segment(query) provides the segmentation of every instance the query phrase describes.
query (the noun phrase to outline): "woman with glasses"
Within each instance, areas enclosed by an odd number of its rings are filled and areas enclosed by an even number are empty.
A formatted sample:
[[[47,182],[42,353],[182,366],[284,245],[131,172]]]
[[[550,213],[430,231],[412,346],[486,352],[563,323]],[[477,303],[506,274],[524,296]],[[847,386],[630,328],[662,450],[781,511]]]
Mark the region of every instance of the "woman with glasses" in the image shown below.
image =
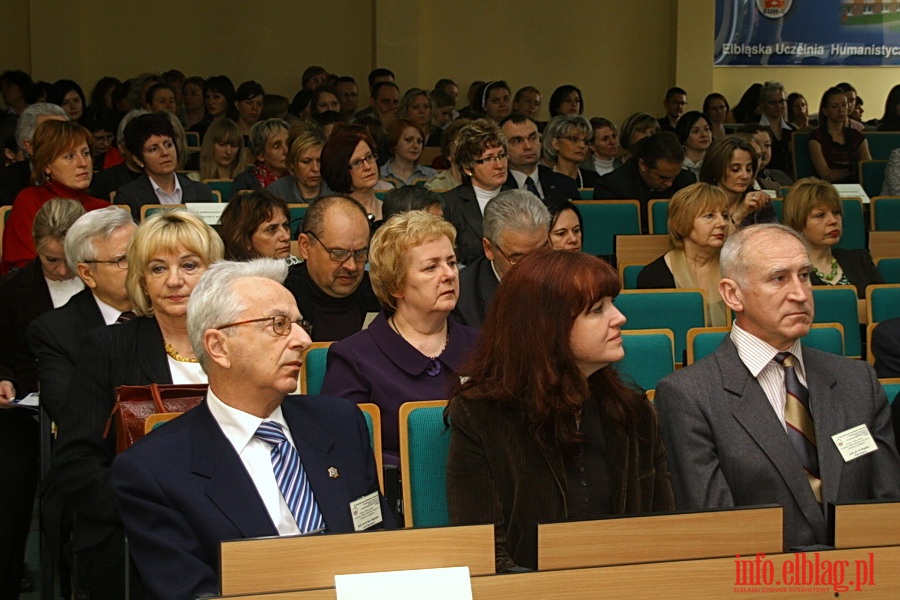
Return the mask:
[[[207,267],[223,258],[223,244],[217,233],[197,216],[186,210],[173,210],[152,215],[138,227],[127,250],[128,271],[125,284],[136,317],[124,324],[92,330],[84,344],[90,351],[83,354],[71,383],[69,399],[63,406],[57,419],[60,434],[53,449],[54,464],[59,466],[52,481],[75,512],[74,530],[75,563],[84,570],[76,578],[92,597],[124,596],[124,535],[109,482],[109,469],[114,457],[115,431],[105,434],[108,418],[115,403],[116,387],[127,385],[206,383],[206,376],[193,351],[187,332],[187,306],[192,290]],[[99,561],[104,561],[104,569],[91,569]]]
[[[596,171],[579,168],[587,156],[588,148],[593,136],[593,129],[589,121],[581,115],[570,115],[562,114],[552,118],[544,129],[542,153],[545,161],[557,172],[566,175],[575,180],[578,188],[593,188],[599,176]]]
[[[787,121],[787,96],[782,84],[774,81],[768,81],[761,87],[759,99],[759,107],[761,114],[758,121],[771,127],[773,131],[772,157],[769,163],[773,168],[793,174],[793,169],[790,142],[792,134],[797,128]]]
[[[348,195],[359,202],[369,215],[370,223],[379,223],[382,219],[382,202],[375,194],[379,181],[378,157],[375,143],[361,127],[349,126],[333,135],[326,143],[321,153],[321,170],[322,176],[331,191]],[[393,186],[387,185],[386,190]]]
[[[454,145],[452,161],[462,176],[462,184],[442,194],[445,204],[445,216],[457,230],[457,259],[464,264],[468,264],[484,255],[482,242],[483,232],[483,207],[504,188],[508,178],[507,143],[505,135],[493,121],[486,119],[476,119],[459,131]]]
[[[626,319],[613,303],[621,287],[615,270],[599,258],[584,253],[553,250],[530,253],[508,272],[499,285],[472,356],[463,368],[446,412],[451,432],[446,477],[450,522],[454,525],[493,523],[497,572],[537,568],[537,538],[535,524],[674,510],[675,506],[657,415],[652,403],[621,380],[612,365],[624,357],[621,331]]]
[[[477,330],[448,319],[459,298],[458,268],[454,246],[456,236],[453,226],[439,217],[422,210],[413,210],[395,215],[386,221],[373,237],[369,251],[371,283],[383,310],[367,329],[330,346],[322,394],[345,398],[358,403],[372,402],[380,407],[382,418],[382,446],[386,464],[399,464],[398,414],[400,406],[407,401],[446,398],[469,351],[477,338]]]
[[[817,176],[826,181],[833,183],[859,183],[859,162],[872,160],[868,144],[864,134],[848,126],[848,104],[846,93],[837,87],[827,89],[823,95],[819,110],[819,126],[810,133],[808,143],[810,159]]]

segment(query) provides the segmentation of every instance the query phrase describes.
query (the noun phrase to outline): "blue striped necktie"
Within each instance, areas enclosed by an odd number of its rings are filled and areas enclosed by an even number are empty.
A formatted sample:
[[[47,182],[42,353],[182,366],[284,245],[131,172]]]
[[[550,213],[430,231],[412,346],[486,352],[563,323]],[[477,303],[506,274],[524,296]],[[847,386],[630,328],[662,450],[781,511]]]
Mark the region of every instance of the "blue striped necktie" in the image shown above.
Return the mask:
[[[800,460],[817,501],[822,504],[821,485],[814,424],[810,413],[808,389],[800,381],[795,368],[795,358],[790,352],[779,352],[773,359],[784,367],[785,387],[786,391],[785,420],[788,436]]]
[[[318,508],[298,453],[292,444],[287,439],[280,423],[272,421],[263,421],[253,436],[273,446],[270,455],[276,480],[286,503],[294,517],[301,533],[305,533],[325,526],[324,520]]]

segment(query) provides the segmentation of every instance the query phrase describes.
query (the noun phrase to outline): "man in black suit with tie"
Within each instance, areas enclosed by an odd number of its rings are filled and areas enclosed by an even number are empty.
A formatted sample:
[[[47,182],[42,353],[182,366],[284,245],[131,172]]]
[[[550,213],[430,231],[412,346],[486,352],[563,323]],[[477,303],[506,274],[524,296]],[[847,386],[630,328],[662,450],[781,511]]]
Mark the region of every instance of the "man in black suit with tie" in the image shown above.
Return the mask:
[[[501,121],[500,128],[507,138],[508,150],[508,174],[506,188],[515,188],[527,190],[542,200],[546,206],[551,206],[560,201],[580,199],[580,195],[575,180],[539,164],[542,149],[541,136],[534,121],[520,114],[512,114]]]
[[[190,598],[218,593],[220,541],[231,539],[309,533],[320,531],[343,533],[395,525],[380,491],[367,427],[360,409],[346,400],[316,396],[294,396],[303,353],[312,341],[301,326],[302,316],[292,296],[281,284],[288,270],[284,261],[260,259],[243,263],[221,261],[208,269],[192,293],[188,311],[188,330],[194,351],[208,376],[209,390],[203,403],[140,440],[114,461],[112,481],[133,557],[147,590],[153,598]]]

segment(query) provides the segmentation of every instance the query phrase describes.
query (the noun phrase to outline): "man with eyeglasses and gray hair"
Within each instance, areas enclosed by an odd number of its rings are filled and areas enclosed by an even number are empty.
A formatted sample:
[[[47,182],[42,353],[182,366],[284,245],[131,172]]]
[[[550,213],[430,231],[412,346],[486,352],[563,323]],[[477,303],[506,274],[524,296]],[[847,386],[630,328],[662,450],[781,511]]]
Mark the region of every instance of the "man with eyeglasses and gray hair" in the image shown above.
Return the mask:
[[[222,261],[211,266],[194,288],[188,305],[187,326],[192,348],[208,377],[209,389],[203,403],[154,431],[116,458],[111,478],[129,541],[130,552],[151,598],[191,598],[218,594],[220,541],[240,538],[317,533],[346,533],[395,525],[380,491],[366,422],[356,405],[340,398],[293,395],[302,363],[302,354],[311,344],[302,315],[290,293],[282,285],[288,266],[282,260],[260,259],[247,262]]]
[[[482,241],[484,257],[475,260],[460,272],[460,299],[451,315],[460,323],[479,328],[488,311],[491,301],[500,281],[509,269],[527,255],[548,246],[551,215],[541,200],[531,192],[519,189],[504,191],[488,202],[485,208],[483,226],[484,235]]]
[[[341,340],[363,329],[379,312],[380,306],[373,292],[365,266],[368,260],[370,228],[366,211],[357,201],[348,196],[332,194],[318,199],[310,205],[304,217],[298,242],[300,255],[305,261],[291,268],[284,285],[291,291],[298,306],[312,326],[312,341],[336,341]]]

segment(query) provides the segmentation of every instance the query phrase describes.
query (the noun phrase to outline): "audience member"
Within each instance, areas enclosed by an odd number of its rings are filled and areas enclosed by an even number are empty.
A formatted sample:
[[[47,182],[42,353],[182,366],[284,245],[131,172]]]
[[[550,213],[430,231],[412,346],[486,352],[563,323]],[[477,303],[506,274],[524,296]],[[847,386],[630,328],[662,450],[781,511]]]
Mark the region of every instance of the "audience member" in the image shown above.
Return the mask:
[[[650,199],[669,198],[680,189],[696,181],[693,174],[682,169],[684,154],[675,135],[669,132],[661,132],[641,140],[632,150],[632,158],[627,161],[618,169],[599,178],[594,187],[593,198],[598,199],[637,199],[641,205],[641,220],[643,233],[647,233],[648,229],[647,206]]]
[[[805,238],[812,269],[809,277],[812,285],[842,285],[851,284],[856,286],[859,298],[864,299],[867,285],[884,283],[883,278],[874,264],[868,251],[864,249],[844,249],[836,247],[842,236],[842,203],[838,191],[830,183],[811,177],[799,180],[792,186],[784,201],[783,214],[783,223],[798,232]]]
[[[234,97],[234,108],[237,114],[233,118],[240,130],[242,135],[247,136],[251,135],[251,129],[260,119],[265,92],[262,86],[256,81],[245,81],[236,89]],[[244,143],[248,143],[247,138]]]
[[[512,102],[511,93],[509,87],[505,81],[500,80],[486,83],[480,93],[480,106],[482,114],[496,123],[500,123],[502,120],[510,115],[512,110]]]
[[[357,110],[359,97],[358,87],[354,78],[347,76],[343,76],[336,79],[334,85],[336,91],[337,91],[340,102],[340,112],[348,118],[353,118]]]
[[[206,112],[206,117],[200,122],[192,126],[187,130],[199,133],[202,141],[208,128],[213,121],[224,118],[229,118],[237,114],[234,106],[235,94],[235,89],[231,79],[223,75],[209,77],[205,82],[203,87],[204,105]]]
[[[780,196],[782,186],[789,186],[794,183],[793,179],[785,172],[775,169],[768,168],[771,155],[774,136],[770,127],[759,123],[748,123],[738,128],[738,133],[744,133],[749,134],[751,143],[755,146],[758,161],[754,189],[765,189],[774,191]]]
[[[386,193],[383,206],[383,213],[386,222],[393,215],[413,210],[420,210],[428,212],[436,216],[443,217],[443,201],[439,195],[423,187],[415,186],[403,186]]]
[[[813,299],[810,281],[812,266],[801,235],[776,223],[744,228],[729,238],[721,253],[720,295],[737,317],[730,333],[713,354],[660,380],[654,401],[660,415],[677,505],[681,511],[766,504],[779,504],[784,510],[784,551],[829,544],[827,506],[835,503],[882,499],[900,500],[900,467],[886,397],[869,364],[800,345],[813,320]],[[841,437],[860,424],[866,424],[873,451],[846,462],[832,436]]]
[[[187,210],[172,210],[152,215],[139,226],[127,250],[128,271],[125,284],[137,318],[117,326],[99,328],[88,333],[83,346],[92,350],[82,354],[71,383],[69,395],[57,418],[59,434],[53,449],[53,464],[48,479],[63,495],[74,511],[73,546],[75,550],[75,570],[76,594],[86,593],[92,598],[124,598],[125,574],[124,536],[118,508],[110,482],[110,469],[116,444],[114,431],[105,437],[106,422],[115,402],[115,389],[122,385],[206,383],[206,378],[188,336],[186,318],[188,300],[202,273],[212,264],[222,259],[223,245],[217,234],[197,216]],[[132,594],[140,591],[140,582],[132,581]]]
[[[299,251],[304,262],[291,267],[285,285],[292,293],[305,318],[312,324],[311,338],[315,341],[335,341],[343,339],[363,329],[370,318],[369,314],[378,312],[379,304],[373,292],[365,265],[368,260],[370,232],[366,211],[358,202],[347,196],[331,195],[322,197],[311,204],[304,217],[299,240]]]
[[[181,88],[181,95],[183,99],[183,108],[180,115],[185,128],[189,130],[193,126],[206,120],[206,111],[203,93],[204,81],[201,77],[197,76],[187,77]]]
[[[551,219],[549,230],[549,237],[550,247],[555,250],[581,251],[583,244],[583,219],[579,209],[572,201],[566,200],[552,204],[550,209]]]
[[[146,102],[151,112],[161,112],[166,111],[176,113],[177,109],[175,88],[167,83],[156,83],[149,88],[146,93]]]
[[[676,124],[685,110],[687,103],[687,94],[685,90],[679,87],[672,87],[667,90],[663,104],[666,114],[659,118],[658,121],[660,131],[667,131],[674,132]]]
[[[388,144],[391,150],[391,158],[382,165],[379,172],[382,182],[386,182],[395,187],[401,187],[405,185],[423,185],[425,181],[435,176],[437,172],[431,167],[417,164],[424,148],[425,138],[425,130],[418,120],[405,117],[399,117],[390,124],[387,129]]]
[[[40,208],[34,218],[33,233],[38,256],[0,283],[0,334],[4,342],[0,346],[0,449],[3,453],[3,460],[0,464],[0,529],[3,533],[3,540],[0,544],[0,597],[18,598],[24,574],[23,567],[39,470],[39,425],[32,410],[14,407],[14,401],[38,391],[38,369],[35,357],[28,345],[27,330],[34,319],[64,304],[81,289],[81,283],[66,266],[64,254],[64,241],[67,231],[84,211],[80,203],[67,199],[51,199]]]
[[[539,164],[542,148],[540,134],[536,123],[530,118],[514,113],[500,123],[500,128],[507,140],[508,158],[508,177],[505,187],[523,189],[528,191],[542,199],[548,205],[559,201],[579,198],[578,185],[574,179],[562,173],[558,173],[547,167]]]
[[[689,111],[680,117],[675,127],[675,132],[684,150],[685,156],[683,164],[683,168],[698,176],[702,165],[705,154],[713,139],[709,122],[700,111]]]
[[[582,115],[585,107],[581,90],[577,87],[571,84],[568,84],[557,87],[551,95],[548,107],[551,118],[562,115]]]
[[[83,127],[71,121],[45,120],[34,131],[31,179],[34,184],[22,190],[17,196],[4,228],[2,260],[0,268],[4,274],[15,268],[22,268],[37,255],[31,232],[36,212],[51,198],[68,198],[76,200],[88,211],[109,206],[108,202],[89,196],[87,192],[92,178],[92,159],[90,147],[90,133]]]
[[[881,322],[872,330],[871,347],[875,359],[874,368],[878,378],[900,378],[900,318],[891,318]]]
[[[53,103],[59,105],[66,113],[69,120],[76,122],[80,122],[82,115],[87,104],[84,94],[80,86],[74,81],[67,79],[62,79],[55,82],[51,89],[51,94],[48,100]]]
[[[23,154],[23,160],[11,164],[0,170],[0,205],[11,205],[18,194],[31,184],[33,145],[34,132],[40,124],[47,120],[55,120],[66,121],[67,117],[63,109],[54,104],[46,103],[39,103],[28,106],[19,116],[15,129],[15,136],[16,144]]]
[[[771,127],[774,135],[770,165],[774,168],[792,174],[793,170],[790,142],[792,134],[796,127],[785,120],[787,102],[784,87],[781,83],[773,81],[767,81],[760,90],[759,103],[760,116],[757,122]]]
[[[809,134],[808,145],[809,156],[815,172],[820,178],[833,183],[859,183],[859,162],[872,160],[867,141],[863,133],[848,126],[848,111],[847,94],[837,87],[827,89],[823,95],[819,110],[819,126]]]
[[[644,289],[662,289],[681,288],[702,289],[705,293],[709,324],[716,327],[728,326],[725,305],[718,293],[718,285],[721,277],[719,255],[728,234],[728,200],[724,192],[716,186],[705,183],[694,183],[674,193],[668,208],[667,227],[671,250],[644,267],[638,275],[637,287]]]
[[[497,572],[537,568],[537,537],[535,524],[674,510],[675,506],[657,415],[651,403],[623,383],[610,365],[624,358],[621,330],[626,320],[612,302],[621,288],[616,271],[601,259],[579,252],[545,251],[523,258],[500,286],[471,359],[461,371],[461,379],[445,413],[451,429],[447,467],[447,496],[450,522],[454,525],[493,523],[495,530]]]
[[[622,165],[618,133],[612,121],[602,117],[594,117],[589,120],[593,131],[589,145],[591,150],[591,164],[596,173],[600,176],[610,173]]]
[[[900,131],[900,84],[892,87],[888,94],[885,104],[884,113],[878,126],[878,131]]]
[[[143,172],[136,162],[135,158],[126,148],[124,131],[128,124],[135,118],[144,114],[151,114],[143,109],[136,109],[130,111],[123,116],[119,122],[116,135],[116,146],[125,161],[107,169],[94,173],[88,193],[94,197],[110,201],[118,189],[142,176]]]
[[[484,256],[473,261],[460,274],[460,295],[452,316],[460,323],[474,327],[480,327],[487,314],[498,285],[511,267],[528,255],[549,246],[550,213],[537,197],[525,190],[513,189],[504,191],[487,203],[484,215],[484,230],[482,242]]]
[[[248,148],[255,161],[253,165],[235,177],[232,189],[233,196],[244,190],[255,190],[264,189],[287,174],[287,165],[289,124],[285,121],[280,119],[271,119],[266,121],[259,121],[251,129]]]
[[[219,593],[220,542],[230,539],[308,533],[323,529],[331,534],[356,531],[353,515],[361,499],[379,501],[381,514],[374,527],[395,526],[378,488],[378,480],[363,414],[350,403],[337,398],[289,395],[296,389],[302,354],[311,341],[297,322],[302,316],[290,295],[281,285],[287,267],[282,263],[262,260],[214,265],[197,286],[189,306],[188,332],[195,352],[208,375],[209,389],[205,401],[116,458],[111,479],[128,536],[129,549],[150,596],[161,598],[191,598]],[[301,483],[290,486],[290,477]]]
[[[633,149],[639,141],[659,132],[659,124],[657,119],[646,113],[634,113],[627,118],[623,123],[621,128],[620,141],[623,152],[622,160],[624,161],[628,159]]]
[[[811,120],[808,111],[808,103],[803,95],[795,92],[789,94],[787,98],[788,114],[788,122],[799,130],[807,130],[813,127],[815,119]]]
[[[199,158],[199,172],[202,180],[211,179],[221,179],[232,180],[246,169],[243,137],[235,123],[228,119],[219,119],[210,124],[202,143]]]
[[[152,204],[177,205],[189,202],[213,202],[214,198],[208,186],[194,181],[176,171],[178,167],[178,152],[176,145],[177,134],[167,113],[142,115],[133,119],[125,129],[125,144],[136,163],[144,171],[144,175],[121,187],[116,194],[115,203],[129,206],[133,217],[137,221],[141,220],[141,207]]]
[[[768,193],[761,191],[754,191],[752,186],[755,179],[758,162],[756,150],[749,140],[739,135],[730,135],[714,141],[707,152],[701,170],[699,180],[705,183],[716,185],[723,190],[728,198],[729,227],[731,231],[750,224],[768,222],[777,222],[777,216]]]
[[[730,113],[730,108],[727,100],[724,95],[717,93],[710,93],[704,100],[702,112],[710,126],[713,140],[728,134],[724,125],[728,120]]]
[[[455,232],[450,224],[439,217],[420,211],[408,211],[392,217],[372,236],[370,273],[373,289],[383,309],[368,328],[332,345],[329,350],[322,393],[347,399],[357,403],[371,402],[379,407],[382,417],[382,448],[386,464],[399,465],[400,450],[398,426],[400,406],[406,402],[432,398],[447,398],[460,369],[477,337],[477,330],[447,320],[459,297],[459,273],[454,250]]]
[[[290,211],[286,203],[266,190],[255,190],[235,197],[221,214],[219,233],[224,243],[226,259],[236,261],[246,261],[258,258],[285,259],[289,265],[299,262],[291,256],[291,218]]]
[[[543,134],[542,155],[546,163],[552,166],[552,171],[566,176],[573,180],[578,188],[593,188],[599,176],[595,171],[579,167],[587,157],[588,148],[593,135],[593,130],[588,120],[581,115],[563,114],[554,117],[548,122]]]
[[[536,118],[541,106],[541,94],[539,90],[533,86],[526,86],[517,90],[513,98],[513,114],[518,114],[526,117],[537,123]]]
[[[374,141],[360,127],[343,129],[334,135],[326,142],[321,155],[321,173],[330,191],[348,195],[363,206],[372,224],[382,221],[382,201],[374,195],[379,182],[379,173],[377,165],[378,156]]]
[[[295,126],[289,134],[287,164],[288,175],[277,180],[265,189],[288,203],[311,203],[328,191],[327,186],[323,184],[321,170],[321,159],[322,151],[326,141],[320,132],[314,129],[299,128]]]

